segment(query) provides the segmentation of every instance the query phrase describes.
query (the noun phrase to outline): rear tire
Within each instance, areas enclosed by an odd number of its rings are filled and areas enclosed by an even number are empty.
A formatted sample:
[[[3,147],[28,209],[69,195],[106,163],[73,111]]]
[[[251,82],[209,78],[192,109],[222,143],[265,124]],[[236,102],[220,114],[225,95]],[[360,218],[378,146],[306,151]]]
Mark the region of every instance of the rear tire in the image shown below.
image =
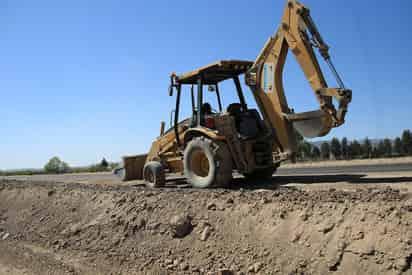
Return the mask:
[[[243,174],[246,179],[249,180],[267,180],[272,179],[273,175],[276,171],[276,168],[272,167],[268,167],[270,168],[260,169],[256,170],[250,173],[245,173]]]
[[[183,165],[184,163],[184,174],[191,186],[195,188],[225,187],[232,181],[232,158],[227,146],[224,142],[214,141],[204,137],[196,137],[188,143],[184,152]]]
[[[163,167],[160,162],[152,161],[145,164],[143,171],[143,178],[145,183],[147,187],[151,188],[155,188],[164,187],[165,185],[165,175]]]

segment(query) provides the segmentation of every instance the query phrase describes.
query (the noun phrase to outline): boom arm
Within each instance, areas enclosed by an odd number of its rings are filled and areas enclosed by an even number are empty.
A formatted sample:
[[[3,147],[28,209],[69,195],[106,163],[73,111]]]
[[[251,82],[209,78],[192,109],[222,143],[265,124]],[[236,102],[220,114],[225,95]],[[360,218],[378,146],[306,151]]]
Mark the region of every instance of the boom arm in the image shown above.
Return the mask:
[[[333,127],[337,127],[343,124],[348,105],[351,100],[351,91],[346,89],[330,58],[329,48],[322,38],[313,21],[307,8],[295,0],[289,0],[286,6],[280,27],[274,36],[269,39],[246,76],[246,82],[252,90],[255,98],[264,117],[268,127],[274,129],[280,151],[288,153],[297,152],[294,128],[305,137],[317,137],[326,135]],[[320,105],[320,110],[296,114],[289,107],[284,92],[282,74],[289,48],[292,51],[310,84]],[[339,85],[339,88],[329,88],[321,70],[313,49],[314,47],[318,48],[320,53],[331,69]],[[339,105],[337,110],[333,104],[333,98],[337,101]]]

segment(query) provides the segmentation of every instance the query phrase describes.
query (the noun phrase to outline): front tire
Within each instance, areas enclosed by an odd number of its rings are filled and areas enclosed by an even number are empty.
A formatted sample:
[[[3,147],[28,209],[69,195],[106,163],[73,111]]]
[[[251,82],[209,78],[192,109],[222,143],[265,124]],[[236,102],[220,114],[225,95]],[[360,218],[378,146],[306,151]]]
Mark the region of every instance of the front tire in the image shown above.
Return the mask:
[[[204,137],[196,137],[188,143],[184,151],[184,156],[183,160],[184,168],[184,174],[191,186],[195,188],[225,187],[232,181],[232,158],[229,150],[227,146],[224,142],[214,141]]]
[[[164,187],[165,185],[165,175],[163,167],[160,162],[154,161],[152,161],[145,164],[143,171],[143,178],[145,183],[147,187],[151,188],[155,188]]]

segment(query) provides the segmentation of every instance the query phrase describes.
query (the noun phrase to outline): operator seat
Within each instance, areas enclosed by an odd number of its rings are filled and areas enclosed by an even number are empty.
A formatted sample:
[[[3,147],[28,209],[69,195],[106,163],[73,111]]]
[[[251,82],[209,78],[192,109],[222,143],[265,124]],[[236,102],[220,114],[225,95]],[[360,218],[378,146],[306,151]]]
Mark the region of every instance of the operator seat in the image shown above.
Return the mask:
[[[213,114],[211,105],[209,104],[211,103],[206,102],[204,103],[203,104],[201,108],[201,111],[202,115],[211,115]]]
[[[227,111],[230,115],[234,117],[235,123],[236,128],[242,139],[252,139],[257,137],[264,129],[264,127],[262,127],[262,123],[259,114],[256,109],[242,110],[241,104],[237,103],[233,103],[228,106]]]
[[[235,121],[236,128],[239,132],[240,124],[240,118],[242,111],[242,107],[240,103],[232,103],[227,107],[227,111],[230,115],[234,117]]]

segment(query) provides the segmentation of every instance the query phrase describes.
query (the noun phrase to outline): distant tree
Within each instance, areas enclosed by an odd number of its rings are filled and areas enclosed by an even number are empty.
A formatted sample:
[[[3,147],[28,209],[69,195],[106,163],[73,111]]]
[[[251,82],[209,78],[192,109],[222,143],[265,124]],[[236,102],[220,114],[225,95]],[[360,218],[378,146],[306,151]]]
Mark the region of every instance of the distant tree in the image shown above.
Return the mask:
[[[110,166],[109,165],[108,161],[104,158],[103,158],[100,164],[101,167],[105,169],[106,169]]]
[[[347,159],[349,158],[348,154],[349,152],[349,148],[348,141],[346,137],[344,137],[341,142],[342,156],[343,159]]]
[[[319,160],[321,156],[321,154],[320,150],[317,146],[313,146],[311,154],[312,158],[312,159],[317,160]]]
[[[367,158],[371,158],[372,152],[372,146],[371,142],[369,138],[365,138],[362,144],[361,149],[362,156]]]
[[[402,154],[407,155],[412,155],[412,134],[410,130],[404,130],[402,134],[401,140],[402,142]]]
[[[336,159],[340,159],[342,154],[341,145],[339,139],[335,138],[334,137],[331,141],[331,146],[330,144],[332,156]]]
[[[299,144],[299,149],[298,147],[299,153],[301,160],[307,160],[311,158],[312,145],[309,142],[303,141]]]
[[[383,141],[379,141],[379,143],[373,148],[372,157],[376,158],[380,158],[385,156],[385,146]]]
[[[360,143],[356,140],[355,140],[351,142],[349,148],[349,157],[352,158],[356,158],[360,157],[362,153],[362,149]]]
[[[391,157],[393,152],[393,149],[391,140],[387,138],[386,137],[383,141],[383,153],[385,157]]]
[[[115,162],[111,162],[109,165],[109,168],[112,170],[118,167],[119,167],[120,163]]]
[[[62,161],[57,157],[52,157],[44,167],[44,170],[48,173],[53,173],[57,174],[60,173],[64,173],[69,172],[70,168],[68,164],[66,162]]]
[[[321,154],[321,158],[326,160],[329,159],[330,159],[330,144],[327,142],[323,142],[321,145],[321,150],[320,148]]]
[[[379,158],[380,153],[378,147],[379,146],[374,146],[372,149],[371,157],[374,158]]]
[[[393,153],[398,156],[401,156],[403,151],[401,138],[397,137],[398,138],[395,138],[393,146]]]

